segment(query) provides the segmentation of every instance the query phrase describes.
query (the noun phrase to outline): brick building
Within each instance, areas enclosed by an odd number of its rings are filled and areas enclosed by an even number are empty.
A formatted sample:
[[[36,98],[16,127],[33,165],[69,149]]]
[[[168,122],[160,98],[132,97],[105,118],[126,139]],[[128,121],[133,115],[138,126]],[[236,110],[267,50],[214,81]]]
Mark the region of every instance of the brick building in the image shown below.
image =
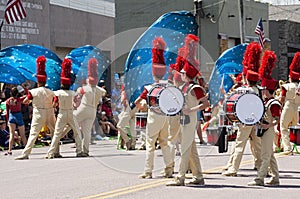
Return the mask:
[[[277,55],[278,61],[277,65],[273,72],[277,79],[287,80],[289,73],[289,66],[291,63],[295,52],[300,51],[300,5],[289,5],[287,6],[270,6],[269,13],[269,19],[271,46]]]

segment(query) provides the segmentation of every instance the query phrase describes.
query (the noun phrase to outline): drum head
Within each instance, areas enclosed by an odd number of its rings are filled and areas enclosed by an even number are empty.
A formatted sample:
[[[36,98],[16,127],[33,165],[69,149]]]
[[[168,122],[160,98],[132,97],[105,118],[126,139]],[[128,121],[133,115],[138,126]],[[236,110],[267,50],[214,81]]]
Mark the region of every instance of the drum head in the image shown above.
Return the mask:
[[[173,86],[168,86],[170,87],[166,87],[160,94],[159,99],[159,106],[162,112],[167,115],[174,115],[181,111],[182,108],[184,103],[184,98],[182,92],[177,88]]]
[[[257,123],[263,117],[264,111],[264,105],[262,99],[255,94],[248,93],[241,96],[240,97],[237,102],[236,105],[236,114],[240,122],[247,125],[253,125]]]

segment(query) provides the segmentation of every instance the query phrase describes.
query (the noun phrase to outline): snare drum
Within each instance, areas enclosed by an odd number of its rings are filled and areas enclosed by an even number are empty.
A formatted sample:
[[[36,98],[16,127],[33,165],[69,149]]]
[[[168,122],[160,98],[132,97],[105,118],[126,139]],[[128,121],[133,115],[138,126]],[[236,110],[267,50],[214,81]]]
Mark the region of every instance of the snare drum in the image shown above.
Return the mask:
[[[290,129],[290,142],[291,142],[297,145],[300,145],[300,126],[292,126],[288,129]]]
[[[155,85],[148,93],[147,98],[147,102],[151,110],[158,114],[171,116],[176,114],[180,112],[184,104],[184,97],[182,93],[177,87],[173,86],[169,86]]]
[[[231,122],[235,122],[240,123],[247,125],[253,125],[259,122],[262,117],[263,117],[264,113],[264,105],[262,100],[260,97],[253,93],[234,93],[227,98],[224,103],[224,110],[226,115]]]
[[[216,145],[218,141],[220,133],[219,132],[218,127],[209,127],[206,129],[207,137],[207,142],[212,145]]]
[[[144,130],[146,129],[147,119],[147,112],[137,112],[139,113],[135,113],[135,130],[140,131]]]
[[[227,140],[230,141],[235,141],[237,136],[237,130],[236,130],[233,128],[227,128]]]

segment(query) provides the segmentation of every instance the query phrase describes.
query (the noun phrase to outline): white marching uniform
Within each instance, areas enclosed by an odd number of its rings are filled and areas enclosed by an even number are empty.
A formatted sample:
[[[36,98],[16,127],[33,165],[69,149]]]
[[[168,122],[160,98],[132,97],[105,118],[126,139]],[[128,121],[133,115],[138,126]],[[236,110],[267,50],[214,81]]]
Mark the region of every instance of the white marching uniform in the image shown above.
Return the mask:
[[[188,169],[191,168],[192,172],[193,178],[199,180],[203,179],[203,175],[199,157],[196,145],[195,138],[195,132],[197,124],[197,112],[193,112],[188,115],[190,119],[189,123],[187,124],[181,124],[182,139],[181,140],[181,160],[178,174],[176,177],[184,181],[185,177],[185,175]],[[192,95],[191,91],[197,87],[204,89],[197,84],[194,84],[185,95],[185,108],[189,108],[194,107],[198,105],[200,101],[200,99],[198,99],[194,96]]]
[[[88,84],[78,89],[78,93],[82,94],[82,97],[81,102],[78,108],[74,111],[74,115],[78,123],[81,127],[82,136],[83,152],[85,154],[89,154],[89,146],[91,138],[91,131],[96,115],[96,110],[101,98],[105,96],[106,92],[105,89],[102,88],[98,86],[93,86]]]
[[[53,104],[54,92],[44,87],[39,87],[33,89],[29,91],[33,97],[32,101],[33,111],[33,115],[31,124],[30,133],[27,144],[26,145],[22,153],[23,155],[28,156],[31,152],[33,146],[43,126],[45,125],[49,128],[50,132],[54,132],[55,122],[55,117],[54,113]]]
[[[146,130],[146,154],[145,167],[144,172],[147,174],[152,174],[152,172],[154,168],[154,158],[155,144],[158,138],[158,140],[162,151],[165,167],[165,171],[166,173],[170,173],[172,168],[172,162],[170,154],[170,148],[168,144],[168,129],[169,125],[168,116],[164,115],[160,115],[156,113],[149,108],[148,111]],[[152,84],[154,85],[144,87],[148,90],[149,93],[150,89],[156,84]]]
[[[280,119],[280,130],[282,142],[283,147],[285,152],[293,150],[292,149],[290,139],[289,126],[293,126],[297,125],[298,119],[298,107],[300,104],[300,96],[296,95],[296,90],[298,86],[298,83],[293,82],[285,84],[281,86],[287,90],[285,100]]]
[[[277,126],[275,125],[267,130],[261,138],[262,147],[261,150],[262,164],[258,171],[258,176],[256,179],[260,180],[263,182],[270,168],[271,173],[272,177],[272,180],[279,182],[279,174],[277,162],[275,156],[274,158],[273,146],[273,142]],[[279,101],[275,100],[269,100],[267,104],[264,106],[266,106],[266,110],[264,118],[264,120],[268,122],[268,123],[272,123],[274,120],[271,110],[271,106],[274,105],[281,107],[281,105]]]
[[[79,126],[73,114],[73,103],[75,95],[75,92],[71,90],[59,90],[54,92],[55,94],[58,98],[59,107],[59,111],[55,127],[54,135],[51,142],[51,145],[48,151],[48,155],[49,157],[53,157],[55,155],[59,155],[59,140],[65,136],[67,132],[62,131],[66,126],[67,125],[72,128],[74,134],[74,138],[76,143],[76,153],[79,154],[82,152],[82,145],[80,133],[79,128]]]
[[[119,120],[117,124],[117,127],[119,131],[121,136],[125,143],[128,143],[130,140],[127,134],[127,129],[125,128],[129,127],[130,133],[132,137],[131,147],[135,147],[136,142],[135,142],[137,135],[137,134],[134,128],[135,117],[135,113],[138,111],[137,107],[134,107],[132,110],[130,107],[127,102],[126,107],[124,107],[122,112],[118,115]]]
[[[255,165],[255,166],[258,170],[261,165],[262,160],[261,159],[261,139],[255,135],[256,125],[247,126],[247,125],[242,124],[238,124],[238,129],[237,136],[235,142],[234,151],[230,158],[231,160],[232,158],[232,163],[230,167],[229,166],[228,171],[224,172],[223,175],[236,175],[237,172],[240,166],[240,165],[244,151],[245,146],[250,136],[251,142],[251,150],[254,157]],[[259,91],[257,87],[251,87],[247,88],[249,89],[257,94],[259,93]]]

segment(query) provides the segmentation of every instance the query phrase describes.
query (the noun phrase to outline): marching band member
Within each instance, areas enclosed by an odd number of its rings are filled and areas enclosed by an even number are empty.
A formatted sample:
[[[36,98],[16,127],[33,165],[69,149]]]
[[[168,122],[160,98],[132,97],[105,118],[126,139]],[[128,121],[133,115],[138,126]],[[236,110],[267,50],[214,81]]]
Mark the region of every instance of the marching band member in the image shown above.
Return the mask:
[[[278,81],[274,80],[271,76],[272,70],[275,66],[275,62],[277,59],[275,53],[267,50],[264,54],[262,61],[262,65],[259,71],[262,78],[261,86],[267,88],[262,91],[265,105],[265,112],[261,126],[262,132],[265,131],[265,132],[261,134],[261,141],[262,145],[261,152],[262,162],[261,166],[258,171],[258,175],[253,181],[248,183],[249,186],[264,186],[264,180],[269,170],[269,166],[272,176],[270,181],[266,182],[266,184],[273,185],[279,185],[279,174],[277,162],[273,152],[273,142],[276,130],[276,126],[279,122],[280,115],[281,109],[281,105],[279,101],[274,99],[274,92],[278,85]]]
[[[247,67],[244,67],[245,70],[241,73],[237,75],[237,76],[234,80],[235,84],[232,87],[229,92],[235,92],[235,89],[237,89],[242,86],[246,84],[246,75],[247,71],[245,68]],[[250,147],[252,154],[254,158],[254,168],[258,168],[261,163],[259,158],[256,157],[255,147],[255,143],[250,137],[249,143],[250,141]],[[228,170],[228,168],[232,166],[233,158],[234,158],[235,148],[235,144],[233,144],[231,149],[230,156],[230,157],[226,165],[223,169],[224,170]],[[221,93],[223,93],[227,98],[228,94],[226,94],[224,89],[221,89]],[[247,145],[244,145],[244,149],[246,146]],[[234,125],[235,127],[235,124]]]
[[[81,102],[78,108],[74,112],[75,117],[78,123],[81,127],[81,131],[83,136],[82,141],[82,145],[83,145],[81,154],[76,155],[80,157],[85,157],[89,156],[89,146],[91,138],[91,131],[94,121],[96,117],[96,112],[98,105],[100,101],[106,94],[106,90],[98,86],[97,87],[98,81],[98,71],[97,73],[98,62],[96,58],[91,58],[88,63],[88,74],[87,85],[81,87],[77,89],[78,96],[81,98]]]
[[[194,35],[190,34],[185,38],[186,52],[186,58],[184,66],[182,70],[181,69],[182,76],[181,76],[185,83],[182,87],[182,91],[185,97],[185,105],[183,109],[183,118],[181,121],[181,129],[182,133],[181,148],[181,160],[178,175],[176,175],[174,181],[171,181],[166,184],[168,186],[185,186],[185,175],[188,169],[191,168],[193,176],[193,178],[190,182],[190,184],[204,185],[204,180],[199,158],[196,146],[195,137],[195,133],[197,122],[197,111],[202,110],[209,106],[209,103],[205,93],[205,89],[194,82],[193,80],[198,73],[199,62],[195,59],[196,50],[198,42],[198,37]]]
[[[283,108],[282,113],[280,119],[280,130],[282,138],[282,142],[284,150],[284,153],[289,154],[291,153],[292,149],[290,142],[290,139],[289,126],[293,126],[297,125],[298,119],[298,107],[300,104],[300,94],[298,90],[297,92],[299,86],[300,70],[300,52],[297,52],[294,56],[293,60],[289,68],[290,69],[289,80],[290,83],[283,84],[281,93],[280,102],[285,105],[283,105]]]
[[[61,81],[61,90],[56,91],[54,92],[56,96],[54,101],[55,107],[59,107],[59,112],[58,114],[54,132],[50,147],[45,158],[49,159],[61,157],[59,150],[59,143],[60,139],[64,137],[68,133],[63,131],[66,125],[69,125],[73,131],[76,144],[76,152],[78,157],[82,152],[82,146],[80,133],[78,124],[73,115],[73,109],[76,103],[75,100],[76,100],[75,96],[76,94],[74,90],[70,90],[71,80],[71,71],[72,63],[70,59],[64,59],[62,64]]]
[[[237,172],[239,168],[242,157],[244,150],[244,148],[249,138],[249,136],[252,141],[252,153],[255,159],[255,168],[258,169],[261,164],[261,141],[255,134],[256,125],[249,125],[249,126],[242,124],[238,124],[238,130],[236,139],[235,143],[235,147],[232,160],[232,165],[228,169],[228,170],[223,172],[222,175],[227,176],[236,176]],[[244,62],[243,60],[244,68],[244,73],[246,73],[246,80],[248,84],[243,85],[242,88],[255,93],[259,95],[260,92],[257,86],[257,83],[259,79],[258,70],[260,65],[259,60],[260,62],[260,55],[262,51],[260,45],[255,42],[251,42],[247,47],[244,56]]]
[[[171,116],[169,116],[169,125],[168,129],[169,133],[168,139],[168,143],[170,147],[170,151],[172,163],[172,170],[174,174],[175,160],[175,152],[176,150],[178,155],[180,153],[178,143],[180,143],[181,137],[181,132],[179,120],[180,120],[180,116],[178,113],[177,115]],[[173,75],[173,85],[177,87],[178,88],[183,85],[184,81],[183,83],[180,72],[174,70],[172,71]]]
[[[55,97],[54,92],[46,88],[45,87],[47,76],[45,69],[46,65],[46,59],[43,55],[37,58],[37,74],[38,88],[35,88],[29,91],[26,97],[23,102],[25,104],[29,104],[32,100],[33,113],[31,125],[29,137],[26,145],[21,155],[14,159],[19,160],[28,159],[35,142],[43,126],[46,124],[52,134],[55,126],[55,118],[53,106],[53,98]]]
[[[164,177],[172,177],[172,161],[170,157],[170,148],[168,144],[168,127],[169,125],[168,120],[168,116],[163,115],[159,115],[149,108],[146,127],[146,156],[144,173],[138,177],[147,179],[152,178],[152,173],[154,166],[154,158],[155,144],[158,139],[163,155],[164,162],[165,166],[164,171]],[[141,95],[136,99],[135,104],[141,110],[140,103],[144,98],[146,101],[148,92],[156,85],[159,84],[166,72],[166,68],[164,60],[164,50],[166,45],[164,41],[161,37],[158,37],[153,40],[152,57],[152,72],[155,83],[149,86],[145,86],[145,88]]]
[[[130,106],[126,96],[124,85],[122,85],[121,98],[121,103],[123,107],[123,108],[122,112],[118,115],[119,119],[118,124],[117,122],[117,127],[120,134],[125,143],[127,151],[128,150],[135,150],[136,140],[136,136],[137,138],[136,132],[134,128],[135,113],[137,112],[137,108],[136,106],[132,109]],[[130,138],[127,134],[127,127],[129,127],[131,136],[133,136]]]

